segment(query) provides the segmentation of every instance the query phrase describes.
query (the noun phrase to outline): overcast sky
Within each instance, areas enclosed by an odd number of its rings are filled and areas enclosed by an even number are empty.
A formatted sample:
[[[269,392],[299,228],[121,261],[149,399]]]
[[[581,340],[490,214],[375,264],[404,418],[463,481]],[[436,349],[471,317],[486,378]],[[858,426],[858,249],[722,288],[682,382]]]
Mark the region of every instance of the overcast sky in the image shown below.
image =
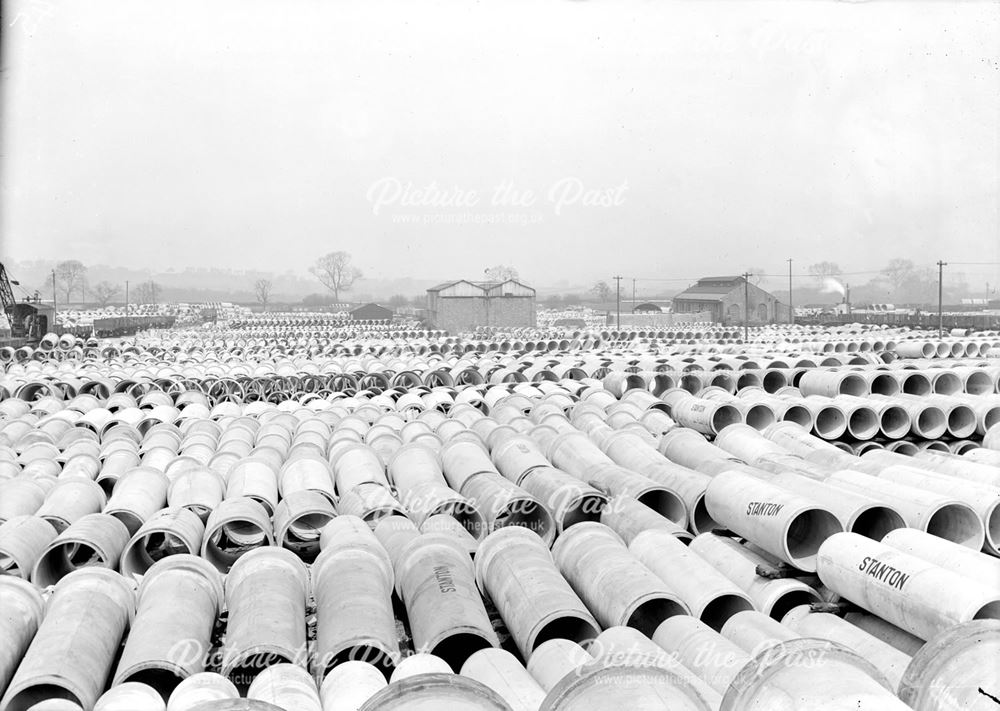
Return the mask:
[[[320,253],[343,248],[370,277],[477,277],[490,264],[511,263],[532,283],[585,282],[614,275],[683,279],[756,267],[783,274],[788,256],[801,268],[821,260],[837,261],[846,270],[878,269],[891,257],[999,262],[998,185],[1000,110],[1000,4],[992,2],[684,2],[624,0],[392,0],[169,0],[24,0],[4,3],[1,257],[11,260],[77,258],[84,262],[155,268],[200,265],[302,272]]]

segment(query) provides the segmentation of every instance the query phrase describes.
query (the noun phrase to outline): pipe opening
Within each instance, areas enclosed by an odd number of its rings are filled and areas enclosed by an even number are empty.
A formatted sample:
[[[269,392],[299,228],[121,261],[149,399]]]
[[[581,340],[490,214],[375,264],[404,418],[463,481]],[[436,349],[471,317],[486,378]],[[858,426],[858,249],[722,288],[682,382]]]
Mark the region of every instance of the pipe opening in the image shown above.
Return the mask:
[[[767,370],[764,374],[762,380],[763,389],[768,393],[773,393],[789,384],[785,374],[776,370]]]
[[[711,423],[713,432],[717,434],[726,427],[732,424],[738,424],[744,422],[741,413],[734,407],[730,405],[719,405],[716,409],[712,416]]]
[[[769,615],[771,618],[780,622],[790,610],[796,607],[822,601],[815,592],[808,590],[792,590],[780,596],[774,602],[771,607]]]
[[[1000,600],[996,601],[992,601],[981,608],[976,614],[973,619],[1000,619]]]
[[[121,562],[121,567],[123,574],[144,574],[155,563],[164,558],[175,554],[192,553],[197,555],[197,551],[192,551],[181,538],[168,533],[152,532],[135,541],[126,550]]]
[[[879,426],[883,434],[887,437],[893,439],[897,439],[901,438],[907,434],[911,427],[910,417],[905,409],[901,407],[893,405],[884,408],[881,413]]]
[[[12,697],[7,706],[7,711],[27,711],[32,707],[44,701],[59,699],[60,700],[67,700],[77,704],[83,708],[83,702],[67,689],[54,684],[37,684],[29,687]]]
[[[245,697],[250,686],[259,673],[267,668],[279,664],[295,662],[286,655],[273,652],[261,652],[254,654],[249,654],[239,659],[239,663],[228,672],[227,676],[240,693],[240,697]]]
[[[121,683],[130,682],[136,682],[148,685],[160,694],[164,701],[168,700],[170,695],[177,686],[183,681],[184,677],[176,673],[166,669],[156,668],[151,668],[138,671],[122,679]]]
[[[878,434],[879,428],[878,417],[874,411],[866,407],[859,407],[849,414],[847,421],[847,429],[853,438],[860,440],[868,440]]]
[[[933,383],[933,389],[936,394],[951,395],[962,392],[962,380],[954,373],[945,371],[938,374]]]
[[[855,533],[880,542],[889,531],[906,527],[905,520],[895,511],[887,507],[879,506],[872,506],[857,516],[851,525],[850,532]]]
[[[888,373],[880,373],[872,378],[870,385],[871,393],[879,395],[892,396],[898,394],[900,390],[900,386],[898,381],[895,377]]]
[[[919,414],[916,421],[918,435],[927,439],[936,439],[942,436],[945,432],[947,428],[947,423],[944,412],[940,409],[936,407],[925,407]]]
[[[45,587],[56,584],[59,580],[75,570],[85,567],[112,567],[96,549],[84,543],[68,543],[57,547],[45,554],[36,566],[32,578],[32,582],[40,587]]]
[[[963,405],[959,405],[952,408],[948,415],[948,421],[947,428],[949,433],[954,437],[958,439],[963,439],[970,436],[975,432],[977,423],[974,411],[969,407]]]
[[[837,518],[829,512],[819,509],[809,509],[797,515],[790,524],[785,539],[785,548],[790,561],[797,567],[812,572],[816,569],[815,560],[818,549],[825,540],[834,534],[843,530]]]
[[[979,550],[984,539],[984,530],[983,523],[972,509],[964,505],[952,504],[943,506],[933,513],[926,525],[926,532],[964,546]]]
[[[817,434],[824,439],[834,439],[843,434],[847,426],[847,421],[844,412],[835,407],[823,407],[816,415],[814,427]]]
[[[673,616],[687,614],[685,608],[674,600],[664,597],[655,597],[639,605],[632,613],[627,621],[626,626],[634,628],[651,638],[657,627],[666,619]]]
[[[988,546],[993,552],[997,552],[1000,542],[1000,504],[996,504],[985,517],[985,528],[986,542]]]
[[[762,381],[755,373],[743,371],[738,377],[736,384],[737,391],[750,387],[754,388],[758,387],[762,387]],[[764,388],[769,392],[774,392],[772,391]]]
[[[931,384],[929,379],[921,373],[910,373],[906,378],[902,385],[903,394],[908,394],[920,396],[930,395],[931,391]]]
[[[675,494],[665,489],[651,489],[636,497],[639,501],[662,516],[681,526],[685,525],[687,517],[686,507],[682,499]]]
[[[785,411],[782,417],[782,421],[788,421],[797,424],[807,430],[813,429],[813,422],[812,415],[808,408],[798,405],[791,405]]]
[[[967,376],[965,383],[965,392],[971,395],[981,395],[993,393],[994,389],[993,383],[989,374],[981,371],[975,371]]]
[[[838,392],[841,394],[850,395],[858,397],[863,397],[869,394],[869,390],[867,382],[862,376],[855,374],[846,374],[840,382]]]
[[[494,529],[510,526],[520,526],[532,531],[545,541],[551,541],[553,522],[547,510],[535,501],[518,499],[512,502],[499,513],[494,522]]]
[[[17,577],[21,577],[21,571],[20,567],[15,559],[6,555],[0,555],[0,573]]]
[[[539,630],[533,641],[533,650],[543,643],[552,639],[566,639],[580,644],[595,639],[601,631],[587,620],[572,616],[565,616],[557,618],[546,624]]]
[[[563,531],[575,524],[590,521],[600,522],[601,513],[607,502],[605,498],[601,496],[582,496],[575,504],[567,508],[562,518],[561,527]]]
[[[110,511],[109,514],[113,516],[126,526],[130,536],[138,532],[144,522],[145,521],[136,514],[128,511]]]
[[[1000,423],[1000,407],[989,408],[984,416],[984,427],[987,431],[994,426]]]
[[[751,405],[746,412],[746,424],[754,429],[760,431],[774,423],[776,419],[773,411],[765,405],[760,404],[756,405]]]
[[[897,441],[887,448],[891,451],[907,456],[914,456],[919,452],[919,448],[911,442],[907,441]]]
[[[700,620],[717,632],[721,632],[722,627],[730,617],[740,612],[754,609],[752,604],[746,599],[737,595],[726,594],[713,599],[702,611]]]
[[[452,668],[457,673],[468,658],[477,651],[492,647],[491,643],[483,637],[477,634],[467,632],[451,635],[443,639],[429,651],[449,664]]]
[[[463,503],[454,507],[451,515],[476,541],[481,541],[488,534],[486,523],[484,518],[476,508]]]
[[[355,645],[338,653],[324,666],[323,673],[323,678],[335,667],[345,662],[352,661],[359,661],[373,665],[388,678],[396,666],[396,661],[388,651],[372,645]]]

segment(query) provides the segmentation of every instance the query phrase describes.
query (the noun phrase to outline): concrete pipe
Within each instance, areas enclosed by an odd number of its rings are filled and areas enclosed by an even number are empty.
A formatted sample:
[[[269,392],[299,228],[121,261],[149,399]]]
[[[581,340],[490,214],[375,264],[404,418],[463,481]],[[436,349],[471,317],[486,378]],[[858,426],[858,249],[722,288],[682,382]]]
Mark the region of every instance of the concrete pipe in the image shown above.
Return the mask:
[[[491,459],[501,474],[516,484],[520,484],[521,480],[534,469],[541,467],[552,467],[549,461],[530,437],[519,435],[512,435],[494,446],[491,452]]]
[[[103,568],[88,568],[71,573],[61,580],[47,604],[45,615],[0,704],[0,711],[26,711],[44,699],[61,699],[73,702],[86,709],[92,709],[103,690],[121,642],[135,608],[135,594],[132,586],[119,574]]]
[[[561,680],[584,665],[594,661],[593,657],[582,647],[576,643],[565,639],[554,638],[540,644],[534,651],[527,663],[527,670],[547,693]]]
[[[499,647],[499,641],[490,622],[475,582],[475,572],[468,554],[449,536],[436,533],[425,533],[410,542],[401,554],[396,571],[403,601],[406,607],[415,649],[419,652],[427,652],[439,656],[457,670],[473,652],[486,647]]]
[[[104,514],[90,514],[80,519],[52,540],[35,564],[31,574],[31,581],[42,588],[53,585],[75,570],[93,566],[114,570],[129,538],[128,530],[117,518]]]
[[[399,516],[391,516],[382,519],[375,527],[373,532],[384,550],[388,553],[391,562],[394,569],[398,564],[401,554],[410,541],[420,535],[420,530],[409,517]],[[395,582],[397,595],[399,593],[398,586],[398,578]]]
[[[165,711],[166,707],[164,700],[158,692],[149,685],[137,682],[130,682],[114,686],[104,693],[98,700],[93,711]]]
[[[966,481],[953,477],[906,466],[890,466],[878,470],[877,474],[879,478],[931,492],[964,503],[974,511],[982,522],[985,537],[982,548],[995,555],[1000,555],[1000,488]]]
[[[545,692],[515,657],[505,649],[481,649],[472,655],[462,666],[460,674],[479,682],[496,692],[510,707],[513,711],[537,711],[545,697]]]
[[[169,482],[164,473],[148,467],[139,467],[123,475],[116,484],[103,513],[117,517],[128,529],[130,535],[134,535],[149,518],[166,505]]]
[[[730,684],[744,666],[750,662],[750,656],[742,649],[696,618],[682,615],[665,620],[657,629],[652,638],[655,643],[720,695],[725,694]]]
[[[511,482],[497,473],[481,472],[465,480],[461,494],[469,499],[483,515],[488,532],[492,532],[505,526],[520,526],[529,528],[549,544],[554,540],[556,532],[555,523],[549,511],[534,497],[527,491]]]
[[[254,679],[247,692],[247,698],[263,701],[284,709],[293,709],[297,711],[323,711],[315,681],[303,667],[287,663],[279,663],[262,670]]]
[[[829,708],[857,708],[904,711],[909,708],[895,696],[887,680],[869,661],[843,646],[829,640],[794,639],[756,654],[734,679],[722,702],[722,709],[766,709],[787,707],[808,709]]]
[[[500,476],[499,472],[482,446],[475,442],[458,440],[451,440],[446,443],[441,452],[444,474],[449,486],[456,490],[461,492],[466,481],[481,473],[490,473]]]
[[[715,435],[724,428],[729,425],[743,422],[743,414],[730,403],[707,400],[685,394],[684,398],[675,396],[669,399],[665,392],[664,399],[670,406],[669,416],[683,427],[689,428],[706,435]]]
[[[234,684],[225,677],[213,672],[201,672],[185,678],[174,690],[168,700],[167,711],[193,711],[199,708],[206,708],[209,703],[239,699],[239,693]]]
[[[101,487],[107,495],[111,494],[117,482],[124,474],[140,465],[140,459],[137,453],[130,449],[120,449],[111,452],[104,458],[100,472],[95,480]]]
[[[599,632],[598,624],[587,608],[560,573],[545,542],[535,534],[521,527],[506,527],[491,533],[480,546],[475,559],[476,579],[480,589],[493,601],[524,658],[528,659],[538,645],[552,638],[562,638],[581,643],[595,638]]]
[[[170,483],[167,492],[167,506],[173,508],[177,507],[189,509],[200,517],[202,521],[206,520],[211,512],[223,500],[225,492],[225,485],[222,478],[215,472],[206,467],[197,467],[180,472]]]
[[[869,384],[864,374],[851,371],[841,371],[816,369],[806,371],[799,380],[798,387],[804,396],[814,395],[829,398],[833,398],[839,395],[850,395],[858,397],[870,395]]]
[[[807,572],[815,572],[815,557],[820,544],[831,535],[843,530],[836,516],[813,501],[791,493],[782,488],[737,472],[725,472],[714,477],[706,492],[706,505],[714,520],[751,541],[784,562]]]
[[[305,667],[308,659],[306,643],[306,601],[308,593],[308,572],[304,564],[292,553],[280,548],[270,546],[251,551],[237,559],[225,581],[225,596],[228,615],[225,646],[222,653],[221,673],[232,680],[238,688],[246,688],[261,670],[278,663],[291,663]]]
[[[662,620],[676,614],[688,614],[689,610],[669,587],[629,552],[622,539],[608,527],[598,523],[586,522],[572,527],[558,539],[553,549],[553,556],[562,574],[603,627],[622,625],[634,627],[648,636]]]
[[[929,639],[954,625],[976,619],[1000,619],[1000,588],[988,588],[958,574],[885,545],[851,533],[843,533],[830,538],[822,545],[818,558],[818,575],[825,586],[863,608],[923,639]]]
[[[557,532],[561,534],[567,528],[575,523],[598,520],[608,500],[607,495],[593,487],[562,471],[549,466],[531,468],[520,480],[519,486],[540,501],[553,517]]]
[[[752,600],[756,609],[775,619],[781,619],[788,610],[798,605],[821,601],[816,590],[795,578],[768,579],[757,575],[758,566],[771,567],[771,562],[731,539],[709,533],[696,536],[689,547],[740,587]]]
[[[255,547],[275,545],[271,521],[265,508],[256,500],[245,497],[234,499],[225,499],[211,514],[206,524],[200,555],[222,572],[228,572],[235,562],[249,550]]]
[[[35,511],[35,515],[47,521],[59,532],[64,531],[74,523],[85,516],[100,512],[105,507],[107,500],[101,487],[93,482],[81,479],[71,479],[58,482],[48,493],[42,505]]]
[[[204,560],[191,555],[182,554],[163,559],[152,566],[144,576],[138,592],[138,608],[113,680],[114,685],[130,682],[140,682],[154,688],[164,698],[168,698],[179,682],[191,675],[204,671],[209,658],[213,630],[223,599],[222,579],[218,571]]]
[[[424,673],[393,682],[370,698],[358,711],[436,711],[442,709],[461,709],[465,711],[511,711],[510,707],[497,693],[475,680],[451,673]]]
[[[637,535],[644,531],[654,529],[666,531],[686,545],[693,539],[692,533],[660,515],[634,498],[622,496],[611,498],[601,512],[599,522],[613,529],[623,540],[626,544],[630,544]]]
[[[942,474],[994,487],[1000,487],[1000,474],[997,470],[997,464],[983,463],[970,461],[964,456],[957,459],[937,452],[921,451],[911,460],[897,460],[895,463],[927,469]],[[991,450],[974,450],[979,452]]]
[[[956,626],[931,640],[915,654],[903,677],[899,687],[899,697],[914,711],[933,711],[939,709],[995,709],[996,699],[1000,694],[1000,679],[995,662],[1000,654],[1000,622],[993,620],[979,620]]]
[[[30,576],[35,564],[58,534],[54,527],[47,521],[36,516],[15,516],[0,525],[0,574],[15,576],[27,580]]]
[[[168,556],[182,553],[197,556],[201,549],[204,533],[204,525],[199,517],[193,511],[183,508],[167,508],[160,511],[149,518],[124,547],[119,563],[119,569],[125,576],[143,575],[158,561]]]
[[[890,531],[905,527],[906,523],[901,514],[889,506],[862,494],[835,488],[814,479],[789,472],[775,475],[770,482],[799,495],[815,501],[835,515],[840,522],[844,530],[860,534],[879,541]]]
[[[725,624],[720,632],[725,638],[753,656],[765,650],[800,637],[789,628],[785,627],[775,619],[757,611],[744,611],[735,615]]]
[[[276,468],[259,455],[253,455],[237,462],[232,468],[227,476],[226,485],[225,499],[229,500],[243,498],[248,498],[258,502],[266,511],[269,517],[273,514],[279,499],[279,495]]]
[[[0,618],[0,639],[4,639],[4,644],[0,646],[0,696],[7,687],[38,629],[44,616],[45,602],[39,590],[28,582],[19,578],[0,575],[0,609],[4,610]]]
[[[21,478],[14,478],[0,482],[0,521],[4,521],[17,516],[29,516],[35,514],[43,504],[46,498],[46,491],[36,482]],[[104,502],[102,501],[97,510],[99,511]],[[87,511],[91,513],[95,511]]]
[[[363,661],[376,665],[384,671],[389,671],[398,663],[400,655],[392,606],[392,597],[395,581],[392,560],[377,538],[363,521],[351,516],[342,516],[329,524],[324,534],[328,538],[312,570],[317,619],[314,668],[319,679],[333,668],[346,661]]]
[[[337,514],[328,497],[314,490],[302,490],[292,492],[283,498],[277,507],[273,516],[275,544],[291,551],[307,562],[312,563],[318,554],[321,531]]]
[[[637,472],[642,472],[645,476],[677,493],[683,501],[687,512],[687,521],[673,521],[679,524],[685,524],[695,532],[704,532],[718,526],[710,516],[704,503],[704,493],[710,480],[707,475],[668,460],[664,455],[632,433],[618,432],[608,437],[602,446],[603,451],[617,464]]]
[[[629,545],[629,551],[673,590],[694,616],[715,630],[719,630],[732,615],[744,610],[754,610],[753,603],[747,594],[699,555],[691,550],[669,532],[657,529],[651,529],[639,533]]]
[[[647,702],[645,696],[650,690],[642,689],[637,700],[640,708],[646,708],[645,703],[654,700],[664,705],[655,705],[648,708],[675,708],[679,702],[681,708],[685,708],[685,701],[706,704],[709,708],[717,709],[721,701],[718,693],[649,638],[633,628],[617,626],[606,629],[587,649],[596,658],[592,667],[616,668],[620,670],[631,669],[636,670],[645,669],[666,671],[673,679],[674,687],[672,691],[673,699],[665,698],[656,690]],[[606,679],[604,683],[609,683],[614,686],[614,679]],[[564,679],[561,684],[564,688],[568,681]],[[578,671],[585,676],[586,668]],[[627,689],[631,684],[623,684]]]
[[[824,612],[812,612],[810,606],[804,605],[792,609],[782,620],[782,624],[803,637],[832,640],[853,651],[873,664],[888,681],[893,692],[897,692],[904,673],[911,660],[910,656],[833,614]]]
[[[976,581],[987,587],[1000,585],[1000,561],[995,557],[978,552],[936,536],[911,528],[903,528],[891,532],[881,539],[881,543]]]
[[[417,652],[404,657],[393,672],[390,678],[390,683],[396,683],[405,679],[427,674],[452,674],[451,667],[445,660],[433,654]]]
[[[981,549],[985,540],[985,532],[983,522],[972,508],[957,499],[907,485],[855,471],[844,470],[831,473],[826,482],[838,488],[872,497],[884,502],[902,515],[908,527],[918,529],[977,550]]]
[[[357,516],[365,521],[373,528],[379,520],[388,516],[399,515],[406,516],[406,511],[402,504],[395,498],[387,486],[371,482],[367,482],[358,485],[349,491],[342,492],[338,507],[339,514]]]
[[[304,456],[285,462],[278,474],[279,494],[283,498],[297,491],[314,491],[326,497],[332,504],[336,505],[336,497],[332,473],[326,461],[316,456]]]
[[[349,444],[339,450],[332,462],[337,492],[342,495],[363,483],[375,483],[387,487],[389,483],[386,477],[385,468],[377,453],[371,448],[362,444]]]
[[[357,661],[350,661],[340,664],[327,674],[320,687],[320,695],[323,711],[357,711],[369,699],[387,686],[386,678],[380,670],[368,663]]]
[[[486,521],[474,503],[468,499],[441,482],[429,481],[399,489],[401,502],[418,527],[430,516],[444,513],[452,515],[476,538],[480,539],[486,535]]]
[[[437,514],[427,518],[420,527],[420,533],[436,533],[450,537],[454,543],[464,550],[471,556],[475,556],[479,546],[479,540],[472,536],[465,527],[449,514]]]
[[[885,643],[911,657],[927,643],[918,637],[909,633],[873,614],[858,609],[846,613],[843,619],[850,624],[862,630]]]

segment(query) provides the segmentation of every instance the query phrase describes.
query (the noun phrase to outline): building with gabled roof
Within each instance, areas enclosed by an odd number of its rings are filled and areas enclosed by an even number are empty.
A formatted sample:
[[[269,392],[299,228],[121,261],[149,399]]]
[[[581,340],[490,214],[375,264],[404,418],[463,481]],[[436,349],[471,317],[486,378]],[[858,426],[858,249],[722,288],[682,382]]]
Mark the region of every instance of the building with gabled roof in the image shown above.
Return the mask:
[[[706,312],[710,313],[714,322],[726,325],[741,325],[744,321],[744,307],[746,303],[749,314],[748,322],[755,325],[786,321],[788,316],[788,307],[778,301],[776,297],[751,283],[747,283],[743,276],[716,276],[701,278],[694,284],[675,296],[673,300],[673,310],[675,314]]]
[[[514,279],[495,282],[475,282],[463,279],[445,282],[427,290],[428,319],[434,327],[455,334],[470,332],[478,328],[509,328],[532,327],[536,326],[536,293],[534,289]]]

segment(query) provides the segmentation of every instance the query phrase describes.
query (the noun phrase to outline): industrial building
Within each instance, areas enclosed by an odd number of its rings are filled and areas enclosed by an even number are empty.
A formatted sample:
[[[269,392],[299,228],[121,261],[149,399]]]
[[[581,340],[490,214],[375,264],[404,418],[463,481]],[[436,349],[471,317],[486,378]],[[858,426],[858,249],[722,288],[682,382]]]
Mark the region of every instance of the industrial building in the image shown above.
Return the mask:
[[[743,324],[745,303],[749,314],[748,322],[752,324],[772,323],[787,320],[788,307],[778,301],[776,297],[751,283],[748,284],[743,276],[702,277],[695,284],[673,298],[673,311],[677,314],[707,312],[711,314],[712,321],[726,325]]]
[[[350,316],[352,320],[391,320],[393,317],[393,310],[375,303],[368,303],[354,308],[350,312]]]
[[[442,283],[427,290],[428,319],[436,328],[445,330],[452,334],[470,332],[478,328],[511,328],[536,326],[536,291],[516,280],[509,279],[501,282],[476,282],[461,280]]]

